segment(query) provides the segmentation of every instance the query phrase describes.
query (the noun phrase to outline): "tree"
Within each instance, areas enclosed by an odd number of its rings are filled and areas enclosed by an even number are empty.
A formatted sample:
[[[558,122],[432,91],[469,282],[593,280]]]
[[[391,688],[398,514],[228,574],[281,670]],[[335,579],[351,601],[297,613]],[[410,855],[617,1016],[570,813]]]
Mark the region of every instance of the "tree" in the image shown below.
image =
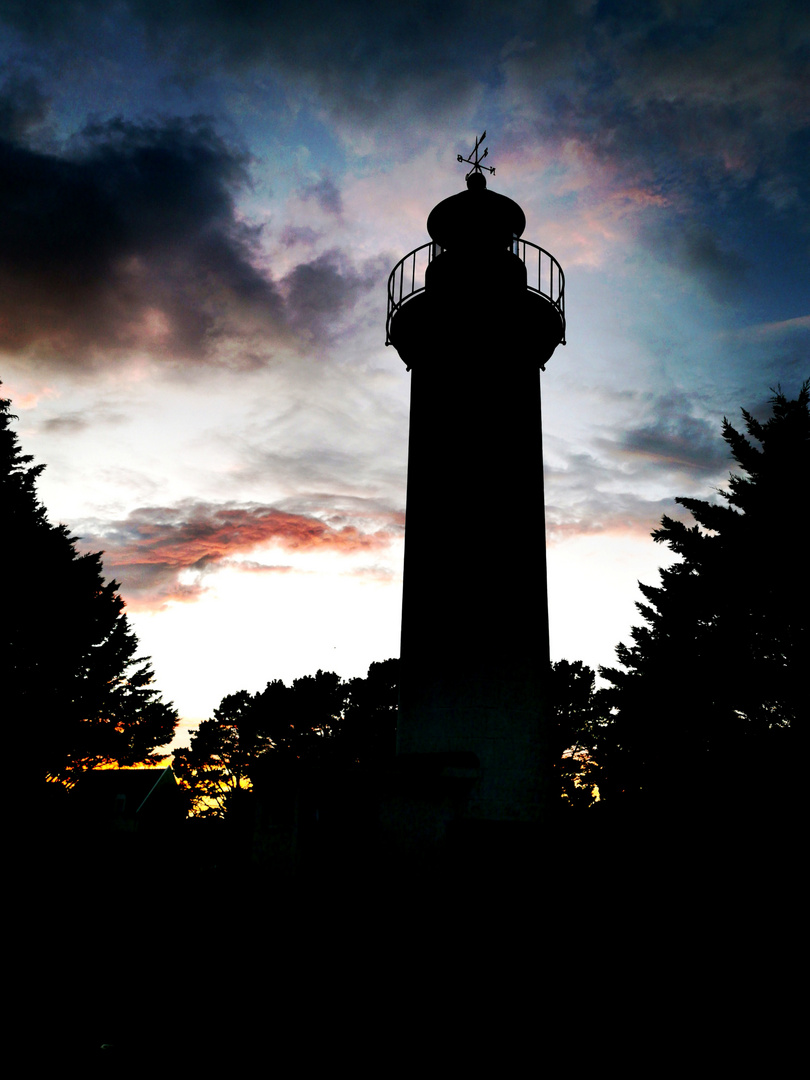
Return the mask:
[[[288,713],[292,734],[292,744],[297,756],[312,762],[331,758],[341,729],[343,712],[346,700],[346,685],[335,672],[323,672],[320,668],[314,676],[303,676],[293,681],[288,700]]]
[[[231,809],[238,793],[252,790],[256,771],[270,751],[274,751],[276,767],[296,768],[299,761],[317,762],[333,756],[345,701],[345,685],[337,674],[319,670],[315,675],[298,678],[288,688],[280,679],[268,683],[265,691],[254,695],[244,690],[225,696],[211,719],[204,721],[192,735],[190,747],[175,752],[174,768],[183,785],[192,795],[194,816],[224,817]]]
[[[391,762],[395,755],[400,663],[398,658],[392,658],[384,661],[370,663],[367,677],[350,679],[341,731],[348,759],[364,767],[381,766]]]
[[[807,479],[810,469],[810,383],[804,383],[796,400],[788,400],[780,389],[773,392],[771,417],[764,424],[742,409],[749,439],[723,420],[723,436],[743,474],[732,474],[719,503],[690,498],[676,499],[696,519],[693,527],[665,516],[652,538],[669,546],[681,560],[660,572],[661,586],[639,585],[646,602],[636,604],[647,625],[632,629],[633,645],[620,644],[616,652],[623,669],[603,669],[602,674],[613,683],[612,700],[617,712],[612,732],[622,787],[683,806],[729,803],[742,797],[762,805],[777,794],[795,737],[796,721],[806,713],[805,669],[808,655],[808,608],[806,547]]]
[[[244,690],[224,697],[211,719],[206,720],[192,733],[190,747],[175,750],[173,768],[183,787],[191,793],[193,814],[200,817],[222,817],[230,807],[237,793],[251,790],[252,784],[251,771],[262,756],[275,747],[274,741],[262,728],[261,694],[252,695]]]
[[[0,646],[2,653],[4,702],[19,742],[14,768],[33,785],[49,777],[63,780],[71,774],[103,763],[129,765],[149,762],[155,749],[171,741],[178,717],[172,706],[163,702],[152,685],[153,673],[147,658],[138,658],[138,641],[129,626],[116,581],[105,582],[100,553],[80,555],[66,527],[51,525],[36,493],[36,481],[45,466],[31,464],[32,456],[23,454],[11,426],[10,401],[0,399],[0,556],[4,570],[3,603],[0,607]]]
[[[608,719],[602,691],[595,690],[595,671],[580,661],[571,662],[564,659],[551,664],[549,675],[549,700],[553,725],[553,756],[555,772],[560,780],[560,792],[565,808],[574,809],[588,808],[601,798],[600,788],[602,765],[599,747]]]
[[[399,660],[371,663],[367,677],[344,681],[335,673],[318,670],[315,675],[296,678],[288,688],[280,679],[268,683],[264,691],[253,695],[243,690],[225,697],[211,719],[204,721],[192,735],[190,748],[175,751],[174,770],[193,799],[195,816],[229,817],[237,792],[249,791],[259,776],[266,786],[283,775],[319,777],[342,775],[361,767],[371,769],[394,755]]]

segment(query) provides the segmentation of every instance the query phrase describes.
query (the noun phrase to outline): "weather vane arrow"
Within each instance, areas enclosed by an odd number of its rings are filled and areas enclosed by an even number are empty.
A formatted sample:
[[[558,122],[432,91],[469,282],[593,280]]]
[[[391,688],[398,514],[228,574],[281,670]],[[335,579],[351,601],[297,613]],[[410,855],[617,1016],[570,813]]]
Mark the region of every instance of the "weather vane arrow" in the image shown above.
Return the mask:
[[[473,168],[464,179],[467,179],[475,173],[487,170],[493,175],[495,174],[495,168],[482,165],[481,163],[488,154],[488,148],[484,149],[482,154],[479,155],[479,149],[486,137],[486,129],[481,136],[476,139],[475,145],[471,157],[465,158],[460,154],[457,155],[457,162],[471,164]]]

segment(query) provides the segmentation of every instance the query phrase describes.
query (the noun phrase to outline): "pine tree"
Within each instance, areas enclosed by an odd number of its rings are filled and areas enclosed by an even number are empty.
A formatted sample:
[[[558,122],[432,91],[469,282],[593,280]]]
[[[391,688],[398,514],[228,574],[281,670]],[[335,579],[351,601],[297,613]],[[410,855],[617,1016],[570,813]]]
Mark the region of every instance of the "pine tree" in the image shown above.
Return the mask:
[[[4,572],[3,602],[0,608],[0,638],[3,695],[8,727],[17,739],[14,767],[26,787],[50,778],[66,779],[71,773],[102,764],[132,765],[147,762],[155,749],[171,742],[178,717],[172,706],[163,702],[152,685],[153,674],[147,658],[138,658],[138,640],[129,626],[116,581],[104,581],[101,554],[80,554],[66,527],[52,525],[37,495],[36,482],[45,466],[32,464],[32,456],[23,454],[11,425],[10,402],[0,398],[0,555]]]
[[[771,800],[781,781],[775,774],[791,752],[797,721],[806,716],[805,670],[808,656],[808,610],[806,546],[807,486],[810,467],[810,383],[804,383],[796,400],[788,400],[780,390],[773,392],[771,417],[764,424],[742,409],[748,437],[723,420],[723,437],[743,472],[732,476],[719,504],[692,498],[676,499],[696,519],[693,527],[665,516],[652,538],[669,546],[681,560],[660,572],[660,586],[639,585],[646,602],[636,605],[647,624],[632,630],[633,645],[620,644],[616,652],[623,669],[603,669],[602,674],[613,683],[612,697],[617,713],[612,727],[623,786],[678,805],[710,799],[720,804],[739,799]]]

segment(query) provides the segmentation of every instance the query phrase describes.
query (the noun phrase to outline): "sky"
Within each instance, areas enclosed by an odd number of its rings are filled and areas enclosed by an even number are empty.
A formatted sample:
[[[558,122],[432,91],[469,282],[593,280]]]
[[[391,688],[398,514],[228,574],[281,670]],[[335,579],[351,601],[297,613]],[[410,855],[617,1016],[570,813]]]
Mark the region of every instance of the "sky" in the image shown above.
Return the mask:
[[[427,240],[425,221],[434,204],[464,188],[465,157],[486,128],[492,188],[518,201],[527,216],[525,238],[551,251],[566,272],[567,345],[558,348],[542,376],[551,656],[608,665],[638,619],[638,581],[654,583],[669,554],[649,538],[663,514],[684,517],[675,496],[718,498],[733,465],[719,432],[724,415],[739,427],[741,406],[764,419],[773,387],[793,397],[809,374],[810,14],[805,3],[678,0],[638,3],[419,0],[391,7],[359,0],[175,0],[0,0],[0,374],[23,450],[46,465],[38,490],[52,521],[67,524],[83,551],[101,551],[162,692],[181,712],[181,737],[210,715],[225,694],[324,670],[363,676],[371,662],[398,655],[410,375],[385,338],[386,276],[401,257]],[[479,546],[484,569],[489,529],[515,529],[518,559],[520,507],[494,504],[489,491],[478,506],[449,505],[436,535]]]

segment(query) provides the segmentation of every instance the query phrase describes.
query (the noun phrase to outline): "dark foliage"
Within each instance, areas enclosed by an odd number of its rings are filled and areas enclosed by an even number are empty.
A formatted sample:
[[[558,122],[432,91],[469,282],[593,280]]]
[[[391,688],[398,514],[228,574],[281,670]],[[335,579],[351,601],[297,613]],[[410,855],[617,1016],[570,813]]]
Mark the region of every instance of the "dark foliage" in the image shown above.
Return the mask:
[[[211,719],[203,721],[193,734],[190,746],[174,752],[173,768],[184,789],[190,793],[194,810],[201,816],[221,816],[234,793],[250,789],[250,769],[262,754],[272,747],[272,741],[266,736],[260,735],[257,727],[254,696],[243,690],[224,698]]]
[[[553,721],[553,744],[554,768],[559,778],[563,809],[581,810],[592,807],[601,797],[600,786],[604,763],[604,735],[609,719],[608,706],[603,692],[595,690],[595,671],[580,661],[571,662],[564,659],[551,664],[549,684],[549,698]]]
[[[138,658],[138,642],[127,621],[116,581],[104,581],[101,554],[79,554],[66,527],[51,525],[36,493],[36,481],[43,469],[20,451],[7,400],[0,400],[0,553],[5,576],[0,625],[5,710],[20,741],[16,770],[32,785],[48,777],[66,779],[71,773],[106,763],[132,765],[148,761],[156,748],[170,743],[178,717],[172,707],[162,701],[154,688],[148,658]]]
[[[789,765],[795,750],[796,721],[806,714],[805,670],[808,653],[808,611],[806,546],[807,478],[810,473],[810,384],[805,383],[795,401],[775,391],[770,419],[762,424],[743,409],[748,438],[723,420],[723,436],[743,474],[733,474],[719,504],[691,498],[677,499],[696,519],[693,527],[665,516],[652,538],[680,555],[680,561],[661,572],[661,586],[640,586],[645,602],[637,605],[647,624],[632,630],[633,645],[620,644],[616,651],[623,669],[604,669],[602,674],[613,683],[612,702],[618,711],[611,729],[614,757],[613,781],[626,792],[689,812],[713,803],[716,808],[773,804],[790,788]]]
[[[195,815],[221,817],[232,810],[239,792],[249,792],[257,778],[297,776],[302,770],[350,773],[379,764],[394,753],[398,675],[398,660],[371,664],[367,677],[343,682],[336,673],[322,671],[294,680],[289,688],[280,679],[268,683],[264,691],[253,695],[245,690],[225,697],[216,712],[192,734],[190,747],[175,752],[173,769],[193,800]]]
[[[366,678],[355,678],[348,683],[347,698],[341,728],[341,732],[347,757],[354,762],[367,766],[387,764],[394,758],[396,744],[396,731],[399,685],[399,659],[392,658],[384,661],[371,663]]]

